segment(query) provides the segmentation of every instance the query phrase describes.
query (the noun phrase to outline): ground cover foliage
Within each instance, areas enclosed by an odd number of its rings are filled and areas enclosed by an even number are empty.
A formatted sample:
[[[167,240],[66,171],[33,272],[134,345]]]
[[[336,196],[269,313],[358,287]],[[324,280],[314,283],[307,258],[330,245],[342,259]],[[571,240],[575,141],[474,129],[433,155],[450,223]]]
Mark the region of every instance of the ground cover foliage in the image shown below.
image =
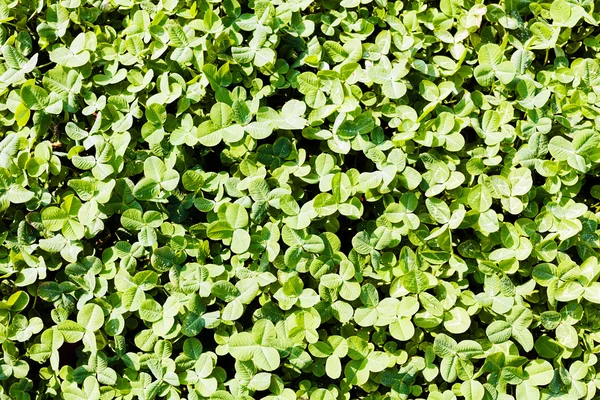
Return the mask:
[[[600,38],[598,1],[402,1],[375,0],[271,1],[0,0],[0,344],[0,399],[311,399],[384,399],[477,400],[594,399],[600,397],[600,306],[598,214],[600,158]]]

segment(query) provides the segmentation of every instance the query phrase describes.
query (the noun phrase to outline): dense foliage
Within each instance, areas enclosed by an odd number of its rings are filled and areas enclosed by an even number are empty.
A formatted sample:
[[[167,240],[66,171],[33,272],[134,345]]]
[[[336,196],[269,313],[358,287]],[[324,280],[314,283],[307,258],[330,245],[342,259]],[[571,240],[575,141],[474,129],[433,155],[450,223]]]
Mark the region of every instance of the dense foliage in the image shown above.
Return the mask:
[[[299,0],[160,0],[0,0],[0,344],[0,399],[252,399],[285,400],[385,399],[474,400],[597,399],[600,394],[600,228],[600,180],[600,2],[591,0],[502,0],[497,4],[477,1]]]

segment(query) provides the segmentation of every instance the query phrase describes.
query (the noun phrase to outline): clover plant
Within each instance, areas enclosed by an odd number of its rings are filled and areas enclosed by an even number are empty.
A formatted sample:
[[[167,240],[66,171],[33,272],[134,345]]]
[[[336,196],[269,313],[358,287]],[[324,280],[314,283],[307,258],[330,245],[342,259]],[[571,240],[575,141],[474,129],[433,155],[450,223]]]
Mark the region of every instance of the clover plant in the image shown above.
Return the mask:
[[[287,400],[474,400],[599,399],[600,395],[600,2],[592,0],[251,0],[60,0],[54,1],[0,0],[0,399],[120,400],[152,399]]]

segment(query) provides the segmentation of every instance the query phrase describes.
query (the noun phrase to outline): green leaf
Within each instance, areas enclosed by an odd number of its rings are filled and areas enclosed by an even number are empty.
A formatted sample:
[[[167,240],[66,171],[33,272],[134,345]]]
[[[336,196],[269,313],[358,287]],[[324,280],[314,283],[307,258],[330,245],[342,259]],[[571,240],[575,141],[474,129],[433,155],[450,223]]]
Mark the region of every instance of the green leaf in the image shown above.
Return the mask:
[[[414,293],[420,293],[424,291],[429,288],[429,279],[425,273],[421,271],[417,270],[411,270],[404,276],[402,281],[403,285],[409,292]]]
[[[177,47],[185,47],[189,45],[189,42],[186,35],[180,25],[172,25],[168,30],[171,43]]]
[[[509,340],[511,336],[512,332],[512,325],[505,321],[494,321],[488,326],[486,330],[486,334],[492,343],[503,343]]]
[[[481,46],[478,51],[478,59],[480,64],[485,64],[489,65],[494,66],[498,64],[502,61],[502,56],[503,58],[502,52],[499,46],[491,43],[488,43]]]
[[[247,212],[243,207],[238,204],[234,203],[227,207],[226,216],[227,222],[235,229],[243,228],[247,226],[249,221]]]
[[[565,161],[576,154],[574,149],[571,142],[564,138],[560,136],[556,136],[549,140],[548,149],[550,153],[556,160],[561,161]]]
[[[52,231],[56,231],[61,230],[67,218],[67,213],[63,210],[57,207],[47,207],[42,212],[42,220],[46,228]]]
[[[371,253],[372,247],[370,243],[369,233],[362,231],[364,232],[360,232],[352,238],[352,245],[355,250],[360,254],[366,255]]]
[[[144,200],[148,201],[157,198],[160,192],[160,186],[158,182],[148,178],[141,178],[135,186],[133,190],[133,194],[137,200]]]
[[[206,232],[209,238],[215,240],[224,239],[228,239],[232,237],[234,229],[228,222],[224,221],[215,221],[208,226]]]
[[[232,237],[232,244],[231,248],[234,253],[239,254],[243,253],[247,251],[251,243],[251,239],[250,235],[246,230],[240,229],[234,229]]]
[[[436,336],[433,345],[433,349],[436,355],[442,358],[446,358],[450,357],[455,354],[456,350],[457,343],[454,339],[442,333]]]
[[[461,385],[461,392],[463,396],[464,396],[466,400],[482,400],[485,395],[485,390],[483,385],[479,381],[473,380],[466,380]]]
[[[527,382],[531,385],[536,386],[544,386],[550,383],[554,376],[554,369],[548,361],[544,360],[537,359],[531,361],[526,365],[524,369],[528,376]]]
[[[470,328],[471,324],[471,318],[467,311],[463,308],[459,307],[455,307],[448,312],[444,316],[444,326],[448,332],[455,334],[460,334],[466,332]]]
[[[139,310],[140,316],[144,321],[153,322],[158,321],[162,319],[162,309],[159,303],[152,299],[147,299],[141,303]]]
[[[165,109],[163,105],[156,103],[152,103],[147,107],[145,111],[145,115],[149,122],[155,125],[161,126],[165,122],[167,118],[167,114]]]
[[[79,324],[70,320],[61,321],[57,326],[58,331],[61,333],[64,339],[68,343],[76,343],[82,339],[85,333],[86,329]]]
[[[484,185],[478,184],[472,188],[469,192],[468,199],[469,204],[473,210],[482,213],[486,211],[491,207],[492,203],[492,197],[489,191]]]
[[[407,318],[403,318],[396,321],[389,325],[389,331],[392,336],[396,339],[402,341],[408,341],[414,336],[415,330],[414,326],[411,321]]]
[[[304,94],[308,94],[309,92],[319,90],[320,86],[320,81],[318,77],[314,73],[308,72],[304,72],[297,77],[297,83],[299,91]]]
[[[90,332],[94,332],[100,329],[104,324],[104,313],[101,307],[95,304],[86,304],[77,314],[77,323],[82,326],[85,330]]]
[[[22,87],[20,95],[24,105],[28,108],[32,110],[43,110],[47,106],[49,98],[48,92],[44,89],[40,87],[33,85],[30,85]]]
[[[436,198],[427,198],[425,202],[426,202],[427,209],[431,215],[434,219],[436,221],[441,224],[445,224],[449,222],[451,213],[449,208],[447,204],[441,200]]]
[[[141,211],[137,209],[128,209],[122,214],[121,219],[121,223],[124,228],[130,230],[134,231],[138,231],[142,229],[145,225]]]

